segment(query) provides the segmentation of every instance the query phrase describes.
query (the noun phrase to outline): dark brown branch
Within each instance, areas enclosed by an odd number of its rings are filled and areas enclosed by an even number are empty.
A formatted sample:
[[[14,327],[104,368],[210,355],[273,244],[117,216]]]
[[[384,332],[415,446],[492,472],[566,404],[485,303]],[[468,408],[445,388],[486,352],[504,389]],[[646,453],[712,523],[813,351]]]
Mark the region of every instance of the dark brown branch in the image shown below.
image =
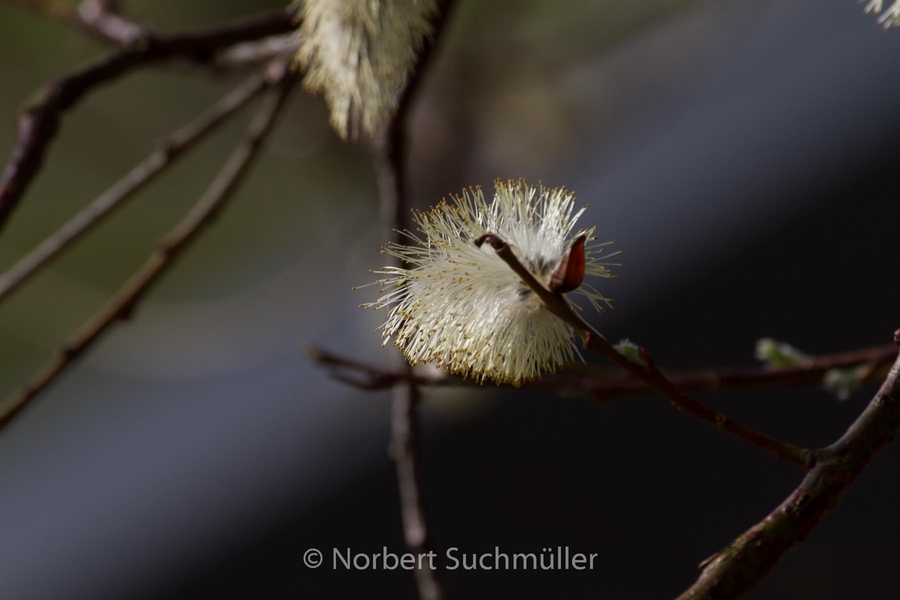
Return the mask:
[[[407,152],[405,131],[407,116],[428,65],[433,58],[435,44],[446,20],[451,4],[449,0],[439,2],[439,13],[434,24],[434,34],[418,59],[415,72],[411,75],[399,98],[397,112],[374,142],[373,146],[384,227],[396,241],[400,241],[400,232],[407,224],[409,205],[407,196],[406,159]],[[429,552],[431,547],[421,484],[421,457],[419,449],[419,428],[417,408],[420,397],[419,388],[412,381],[397,381],[392,391],[391,453],[396,463],[405,542],[410,550],[419,554]],[[438,600],[443,596],[435,571],[428,568],[418,568],[415,572],[419,595],[422,600]],[[411,368],[404,363],[403,372],[411,376]]]
[[[0,427],[4,427],[46,389],[117,322],[130,316],[141,299],[186,249],[212,222],[231,198],[251,166],[283,105],[292,80],[285,61],[281,61],[268,70],[267,79],[275,87],[266,98],[241,141],[204,194],[187,214],[159,244],[156,250],[129,280],[76,332],[26,384],[0,404]]]
[[[253,74],[240,86],[229,93],[206,112],[193,121],[161,141],[155,151],[120,180],[98,197],[55,232],[0,276],[0,302],[80,237],[86,234],[166,169],[174,164],[184,151],[200,141],[209,133],[244,106],[266,87],[266,81],[261,74]]]
[[[765,518],[701,565],[702,572],[696,583],[679,596],[679,600],[711,600],[736,598],[748,591],[765,577],[786,552],[806,538],[809,534],[836,504],[842,495],[856,480],[872,459],[891,442],[900,430],[900,358],[898,358],[885,381],[865,410],[837,442],[819,452],[819,459],[794,492]]]
[[[26,105],[20,118],[18,136],[9,161],[0,179],[0,231],[42,165],[45,152],[57,132],[61,116],[91,90],[100,85],[111,81],[137,67],[177,58],[203,62],[212,60],[216,52],[242,42],[250,41],[291,31],[294,27],[292,11],[279,11],[191,32],[168,34],[148,33],[124,48],[69,73],[42,88]]]
[[[417,415],[417,405],[420,399],[419,390],[412,382],[397,381],[393,387],[392,396],[390,454],[396,462],[404,537],[407,546],[415,553],[425,553],[431,550],[420,481],[421,461],[419,450],[419,425]],[[405,224],[406,189],[405,182],[405,160],[403,127],[405,111],[400,111],[389,125],[386,135],[375,143],[375,162],[383,224],[387,231],[402,229]],[[427,568],[415,570],[420,598],[430,600],[440,598],[440,590],[434,572]],[[404,365],[401,370],[411,374],[410,368]]]
[[[887,344],[840,353],[816,356],[804,364],[781,368],[765,366],[733,367],[678,370],[663,370],[664,375],[682,390],[696,392],[714,392],[724,390],[764,387],[820,385],[825,372],[832,369],[842,369],[864,366],[873,373],[889,366],[896,355],[896,345]],[[342,382],[372,390],[390,387],[399,380],[411,381],[424,386],[482,386],[476,381],[453,375],[425,377],[364,363],[319,349],[309,351],[312,359],[333,369],[335,373],[347,372],[358,373],[359,377],[352,379],[341,377]],[[525,386],[578,391],[590,394],[599,400],[608,401],[624,396],[648,392],[647,384],[638,379],[620,375],[621,370],[592,370],[580,373],[562,372],[525,383]]]
[[[712,409],[688,395],[661,373],[645,350],[641,347],[640,352],[644,365],[633,362],[621,354],[575,312],[565,298],[544,288],[521,262],[505,242],[493,234],[486,234],[475,241],[475,245],[490,244],[505,263],[538,295],[549,310],[572,326],[582,338],[585,347],[601,355],[620,367],[667,399],[673,407],[772,455],[777,458],[806,470],[812,467],[814,456],[811,451],[779,441],[743,425]]]
[[[850,351],[813,357],[807,362],[786,367],[777,368],[766,365],[680,370],[664,370],[666,377],[685,391],[708,393],[729,389],[743,389],[763,387],[821,385],[824,374],[831,369],[842,369],[864,366],[873,374],[890,365],[896,353],[896,349],[891,343]],[[644,391],[645,387],[639,379],[620,379],[616,381],[587,375],[586,389],[603,398],[610,398]]]

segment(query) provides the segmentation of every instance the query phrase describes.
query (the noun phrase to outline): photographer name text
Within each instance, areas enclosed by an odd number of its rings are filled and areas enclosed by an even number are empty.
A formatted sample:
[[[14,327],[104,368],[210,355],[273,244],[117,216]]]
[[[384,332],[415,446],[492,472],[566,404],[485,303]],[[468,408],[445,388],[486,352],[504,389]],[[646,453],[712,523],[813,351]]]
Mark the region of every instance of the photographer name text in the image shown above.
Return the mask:
[[[402,570],[443,569],[451,571],[458,570],[494,570],[551,571],[568,570],[581,571],[594,569],[598,553],[573,552],[568,546],[544,547],[538,552],[506,552],[495,546],[492,552],[463,552],[457,547],[449,547],[441,555],[434,551],[416,553],[412,552],[393,553],[386,546],[377,552],[355,552],[348,548],[331,548],[330,565],[333,570],[351,570],[355,571],[376,570]],[[325,562],[323,553],[312,547],[303,554],[303,563],[310,568],[317,568]]]

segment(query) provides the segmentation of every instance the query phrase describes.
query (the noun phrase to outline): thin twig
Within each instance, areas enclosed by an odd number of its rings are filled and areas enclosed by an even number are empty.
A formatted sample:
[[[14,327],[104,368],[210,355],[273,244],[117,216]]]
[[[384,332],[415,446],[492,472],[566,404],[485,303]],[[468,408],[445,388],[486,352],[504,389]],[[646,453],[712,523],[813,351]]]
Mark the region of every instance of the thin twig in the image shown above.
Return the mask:
[[[76,6],[69,0],[2,0],[4,3],[14,5],[46,18],[60,20],[84,30],[102,40],[124,46],[145,34],[147,30],[137,23],[125,18],[120,14],[117,0],[83,0]]]
[[[896,345],[886,344],[851,351],[811,357],[806,363],[776,369],[766,365],[743,367],[731,367],[696,369],[664,369],[663,374],[684,391],[705,392],[763,387],[820,385],[825,372],[834,369],[843,369],[863,366],[875,373],[890,365],[896,354]],[[460,386],[483,386],[478,381],[453,375],[420,376],[363,362],[316,348],[310,350],[311,359],[330,368],[337,374],[345,372],[358,373],[362,376],[352,379],[340,377],[342,381],[360,388],[374,390],[388,388],[400,380],[411,381],[421,386],[441,387]],[[638,379],[620,375],[621,371],[603,370],[579,372],[563,372],[527,382],[523,386],[586,392],[599,400],[608,401],[625,396],[647,392],[647,385]]]
[[[815,455],[809,450],[785,443],[747,427],[712,409],[688,395],[661,373],[645,350],[640,348],[641,358],[644,364],[636,364],[621,354],[575,312],[564,297],[547,289],[537,281],[528,269],[524,267],[507,244],[496,235],[487,234],[474,241],[479,246],[486,242],[493,247],[497,254],[539,297],[547,308],[574,328],[582,338],[585,347],[608,359],[662,395],[678,410],[686,413],[778,458],[806,470],[811,469]]]
[[[439,12],[434,23],[434,34],[419,57],[415,70],[400,95],[397,112],[378,137],[373,142],[383,225],[396,241],[400,241],[400,232],[407,224],[409,204],[407,199],[406,156],[407,151],[405,129],[410,107],[422,80],[422,76],[434,55],[434,48],[451,7],[451,0],[443,0],[439,5]],[[420,432],[417,411],[420,395],[418,387],[412,381],[397,381],[392,390],[391,454],[396,462],[403,528],[405,541],[410,550],[420,555],[431,551],[430,532],[427,523],[421,481],[422,466],[419,445]],[[423,600],[438,600],[443,596],[435,570],[427,568],[416,568],[415,573],[419,596]],[[403,372],[411,375],[411,367],[404,363]]]
[[[666,377],[685,391],[708,393],[731,389],[745,389],[762,387],[822,385],[824,373],[833,369],[842,369],[864,366],[874,374],[892,364],[897,349],[890,343],[844,352],[815,356],[801,363],[784,367],[774,367],[767,365],[745,366],[679,370],[663,370]],[[646,386],[639,380],[630,378],[613,380],[587,375],[586,390],[602,398],[611,398],[644,391]]]
[[[809,363],[783,368],[764,366],[662,370],[665,376],[684,391],[707,393],[728,390],[768,387],[822,385],[824,373],[831,369],[863,368],[867,374],[859,379],[861,383],[886,374],[896,352],[894,345],[881,345],[852,351],[814,357]],[[331,377],[360,389],[375,390],[390,388],[399,381],[408,381],[424,387],[483,387],[483,383],[455,375],[437,373],[426,375],[416,375],[411,372],[362,362],[348,357],[312,347],[309,351],[311,359],[330,368]],[[524,387],[581,392],[603,404],[620,398],[648,392],[648,387],[645,383],[618,370],[572,366],[577,370],[548,375],[525,383]]]
[[[278,11],[192,32],[169,34],[148,34],[126,47],[67,74],[43,87],[27,105],[19,119],[19,132],[10,160],[0,178],[0,231],[41,167],[46,150],[57,132],[61,116],[86,94],[97,86],[111,81],[137,67],[176,58],[203,62],[212,60],[216,52],[241,42],[256,40],[290,31],[295,27],[293,13],[289,11]]]
[[[836,504],[842,495],[856,480],[872,459],[891,442],[900,431],[900,357],[898,357],[881,387],[864,411],[837,442],[819,451],[817,462],[794,491],[764,519],[741,535],[724,549],[701,564],[702,573],[694,584],[680,596],[678,600],[712,600],[736,598],[747,592],[765,577],[786,552],[804,539]],[[894,337],[900,336],[900,329]]]
[[[430,534],[427,524],[421,481],[420,431],[417,410],[421,395],[418,388],[412,381],[397,381],[392,389],[391,428],[390,453],[396,463],[404,539],[411,552],[421,555],[431,551]],[[405,184],[405,159],[404,136],[402,130],[405,111],[396,116],[385,139],[376,145],[376,168],[383,219],[388,230],[402,229],[405,224],[406,189]],[[442,595],[435,571],[425,567],[419,562],[415,571],[420,600],[439,600]],[[402,371],[411,375],[411,366],[403,364]]]
[[[83,0],[75,7],[64,0],[0,0],[26,9],[45,17],[65,21],[74,26],[103,41],[122,47],[131,46],[147,36],[156,35],[152,29],[126,16],[121,11],[117,0]],[[217,53],[211,62],[204,61],[204,65],[217,69],[231,69],[245,67],[266,62],[283,53],[295,53],[299,47],[299,38],[293,33],[272,35],[258,40],[238,43]]]
[[[431,551],[421,483],[421,457],[419,449],[420,434],[417,407],[420,397],[419,389],[412,381],[397,381],[392,389],[391,430],[390,453],[396,463],[404,539],[411,552],[421,555]],[[406,206],[405,171],[405,158],[403,150],[402,113],[398,115],[391,127],[393,134],[376,146],[376,168],[382,212],[386,228],[390,230],[402,229],[404,212],[401,207]],[[414,571],[421,600],[437,600],[442,596],[435,572],[428,568],[418,568]],[[411,367],[404,365],[402,371],[411,375]]]
[[[266,87],[266,82],[262,74],[254,73],[241,85],[227,94],[208,110],[193,121],[165,138],[157,145],[157,149],[121,179],[108,189],[0,276],[0,302],[70,245],[101,222],[168,167],[172,166],[187,149],[200,141],[209,133],[244,106]]]
[[[249,66],[267,61],[279,54],[295,54],[300,46],[300,39],[296,33],[290,33],[279,35],[274,35],[255,41],[239,43],[220,52],[216,55],[212,66],[216,68],[235,68]]]
[[[125,16],[120,10],[118,0],[83,0],[75,7],[64,0],[0,0],[23,8],[47,18],[62,20],[103,41],[122,47],[128,47],[148,36],[157,35],[151,28]],[[295,33],[286,33],[273,35],[257,40],[237,43],[233,46],[217,52],[211,61],[203,60],[203,66],[211,67],[214,73],[216,69],[232,69],[246,67],[266,62],[283,53],[296,53],[301,41]]]
[[[263,141],[271,130],[284,102],[292,81],[285,60],[273,64],[267,74],[268,81],[276,87],[267,95],[241,141],[206,191],[186,215],[159,244],[156,250],[134,274],[51,358],[27,383],[0,404],[0,427],[4,427],[65,371],[116,322],[129,316],[145,294],[221,211],[232,197],[257,155]]]
[[[82,0],[73,16],[76,24],[103,40],[123,46],[129,46],[145,36],[151,35],[149,29],[134,21],[126,18],[120,13],[118,0]]]

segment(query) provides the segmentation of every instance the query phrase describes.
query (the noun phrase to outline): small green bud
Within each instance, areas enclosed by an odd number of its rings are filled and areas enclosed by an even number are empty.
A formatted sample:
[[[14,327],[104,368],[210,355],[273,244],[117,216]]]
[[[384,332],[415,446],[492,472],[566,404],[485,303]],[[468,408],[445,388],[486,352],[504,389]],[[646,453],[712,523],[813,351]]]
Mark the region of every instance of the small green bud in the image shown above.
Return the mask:
[[[868,370],[862,367],[852,367],[854,368],[840,369],[836,368],[828,371],[824,374],[822,385],[825,390],[835,395],[839,401],[846,401],[852,393],[861,387],[862,379]]]
[[[640,347],[626,338],[619,341],[614,347],[616,351],[633,363],[645,368],[648,366],[641,356]]]
[[[755,355],[757,359],[766,363],[771,367],[776,368],[782,368],[799,365],[811,361],[810,357],[791,345],[769,338],[762,338],[757,341],[755,351]]]

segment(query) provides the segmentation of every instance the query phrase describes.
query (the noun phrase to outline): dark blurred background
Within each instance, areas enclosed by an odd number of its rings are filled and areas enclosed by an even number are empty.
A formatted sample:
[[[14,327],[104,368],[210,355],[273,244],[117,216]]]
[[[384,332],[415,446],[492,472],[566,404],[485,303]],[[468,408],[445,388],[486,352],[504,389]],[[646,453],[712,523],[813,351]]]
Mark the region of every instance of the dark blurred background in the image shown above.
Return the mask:
[[[624,250],[619,277],[601,286],[617,307],[592,321],[611,340],[627,336],[646,346],[661,365],[677,367],[752,364],[755,340],[770,335],[816,354],[886,343],[900,323],[895,271],[900,120],[900,31],[884,31],[853,0],[634,1],[459,1],[411,121],[413,197],[421,208],[465,187],[507,176],[566,186],[591,207],[582,219]],[[356,308],[375,291],[349,292],[381,264],[374,175],[364,146],[341,143],[329,128],[323,103],[297,91],[256,167],[227,211],[143,303],[135,319],[118,328],[0,436],[0,597],[19,600],[144,598],[416,596],[411,573],[310,571],[300,561],[306,548],[404,552],[393,464],[387,455],[389,394],[362,392],[334,383],[303,354],[310,344],[387,366],[375,328],[386,315]],[[517,553],[558,545],[600,556],[593,572],[454,572],[440,575],[451,597],[667,598],[675,596],[696,579],[697,564],[765,515],[798,484],[799,472],[676,412],[657,397],[631,398],[601,408],[584,397],[490,386],[424,392],[424,487],[436,548]],[[249,112],[226,127],[0,308],[0,393],[12,392],[131,273],[207,184],[240,134]],[[98,90],[66,118],[43,172],[0,237],[0,268],[6,268],[151,151],[155,140],[193,117],[241,79],[211,77],[187,67],[155,66]],[[897,598],[900,593],[900,450],[892,446],[878,458],[807,542],[791,552],[749,598]],[[12,147],[17,106],[41,84],[104,49],[77,31],[0,2],[0,152]],[[823,445],[839,436],[871,398],[871,386],[842,403],[817,388],[720,393],[708,402],[745,423],[796,444]],[[281,5],[257,0],[170,2],[134,0],[124,4],[134,16],[163,30],[207,24]]]

